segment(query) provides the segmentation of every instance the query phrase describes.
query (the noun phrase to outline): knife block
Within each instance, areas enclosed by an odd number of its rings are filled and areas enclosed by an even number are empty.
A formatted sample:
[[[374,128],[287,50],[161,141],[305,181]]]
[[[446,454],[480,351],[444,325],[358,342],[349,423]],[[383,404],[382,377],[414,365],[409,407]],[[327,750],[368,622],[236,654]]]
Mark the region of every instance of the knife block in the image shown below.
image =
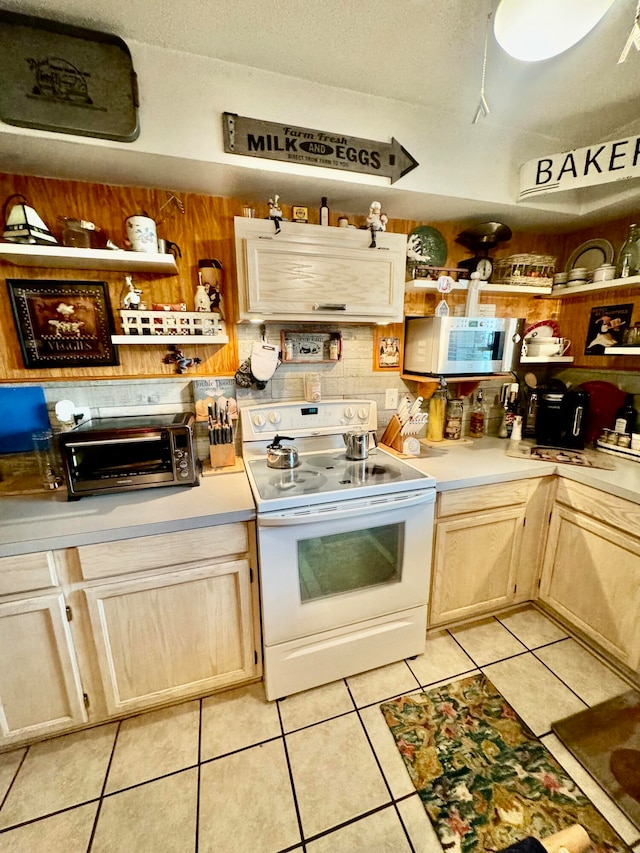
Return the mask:
[[[402,425],[397,415],[395,413],[389,422],[381,439],[381,443],[386,445],[401,453],[403,452],[403,446]]]
[[[210,460],[212,468],[227,467],[235,465],[235,450],[233,442],[227,444],[209,445]]]

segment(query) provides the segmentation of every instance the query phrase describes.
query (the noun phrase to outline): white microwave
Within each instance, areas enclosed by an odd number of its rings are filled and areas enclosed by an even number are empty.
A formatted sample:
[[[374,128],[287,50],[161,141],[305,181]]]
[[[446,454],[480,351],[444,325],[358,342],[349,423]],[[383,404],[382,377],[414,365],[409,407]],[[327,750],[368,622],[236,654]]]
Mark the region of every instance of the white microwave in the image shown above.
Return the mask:
[[[524,320],[515,318],[453,317],[414,316],[405,318],[405,329],[403,369],[405,373],[424,375],[465,375],[503,373],[514,369],[519,359]]]

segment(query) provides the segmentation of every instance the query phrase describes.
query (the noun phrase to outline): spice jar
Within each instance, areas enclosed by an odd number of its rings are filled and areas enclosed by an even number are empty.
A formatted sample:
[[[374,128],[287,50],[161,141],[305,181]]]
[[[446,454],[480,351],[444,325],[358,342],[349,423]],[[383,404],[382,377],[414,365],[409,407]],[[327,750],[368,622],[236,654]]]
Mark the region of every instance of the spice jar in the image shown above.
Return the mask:
[[[433,393],[429,401],[429,413],[427,439],[433,441],[442,441],[444,437],[446,408],[447,402],[447,392],[445,388],[441,388]]]
[[[462,399],[454,398],[449,401],[446,408],[446,414],[445,437],[451,440],[457,440],[461,438],[462,429],[463,409]]]

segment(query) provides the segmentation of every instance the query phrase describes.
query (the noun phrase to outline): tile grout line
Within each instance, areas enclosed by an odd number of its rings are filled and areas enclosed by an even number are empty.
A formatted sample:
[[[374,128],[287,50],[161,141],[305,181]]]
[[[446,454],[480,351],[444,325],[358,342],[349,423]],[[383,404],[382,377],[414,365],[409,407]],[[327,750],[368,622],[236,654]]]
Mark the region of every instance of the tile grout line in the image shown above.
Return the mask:
[[[87,853],[90,853],[94,840],[103,800],[105,793],[107,782],[115,751],[122,723],[121,719],[118,723],[111,752],[105,774],[100,795],[91,833],[87,848]]]
[[[200,805],[201,779],[201,759],[202,737],[202,718],[203,698],[199,698],[199,718],[198,741],[197,766],[197,787],[196,810],[195,835],[195,841],[194,843],[195,853],[198,853],[199,845],[199,827]]]
[[[0,802],[0,812],[5,804],[11,790],[14,784],[30,750],[30,744],[25,750],[24,754],[21,759],[5,794],[5,795]]]
[[[281,736],[290,782],[294,805],[296,815],[303,853],[306,851],[306,846],[301,817],[290,759],[281,713],[279,700],[275,702],[281,731]],[[293,849],[297,846],[296,844]]]
[[[99,796],[91,799],[82,801],[74,804],[37,817],[28,819],[1,829],[0,830],[0,836],[22,827],[36,823],[58,815],[73,811],[84,806],[99,802]]]
[[[347,689],[363,731],[381,775],[397,817],[402,827],[410,847],[411,853],[415,853],[415,849],[396,802],[393,792],[384,772],[380,761],[373,746],[372,742],[361,715],[360,710],[356,705],[355,701],[347,680],[345,679]],[[414,678],[418,680],[409,665],[405,658],[405,662],[409,668]],[[373,706],[364,706],[368,708]],[[421,685],[418,686],[422,689]]]
[[[590,706],[570,685],[565,682],[563,678],[559,675],[549,666],[540,658],[536,654],[533,650],[532,653],[536,659],[574,695],[580,701],[585,705],[585,709],[588,709]]]

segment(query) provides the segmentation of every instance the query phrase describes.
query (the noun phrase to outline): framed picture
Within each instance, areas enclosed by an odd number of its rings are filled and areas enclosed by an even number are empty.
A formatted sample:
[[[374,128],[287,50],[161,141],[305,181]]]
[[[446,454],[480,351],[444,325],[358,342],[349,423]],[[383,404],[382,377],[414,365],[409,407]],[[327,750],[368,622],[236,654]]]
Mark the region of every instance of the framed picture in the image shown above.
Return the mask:
[[[111,341],[113,329],[107,282],[7,279],[7,283],[25,367],[31,369],[40,368],[118,365],[118,350]]]
[[[378,368],[387,368],[398,369],[400,360],[400,339],[397,337],[381,337],[378,343]]]
[[[605,348],[621,344],[624,332],[630,327],[634,304],[629,304],[602,306],[592,308],[584,351],[585,355],[601,355],[606,354]]]

